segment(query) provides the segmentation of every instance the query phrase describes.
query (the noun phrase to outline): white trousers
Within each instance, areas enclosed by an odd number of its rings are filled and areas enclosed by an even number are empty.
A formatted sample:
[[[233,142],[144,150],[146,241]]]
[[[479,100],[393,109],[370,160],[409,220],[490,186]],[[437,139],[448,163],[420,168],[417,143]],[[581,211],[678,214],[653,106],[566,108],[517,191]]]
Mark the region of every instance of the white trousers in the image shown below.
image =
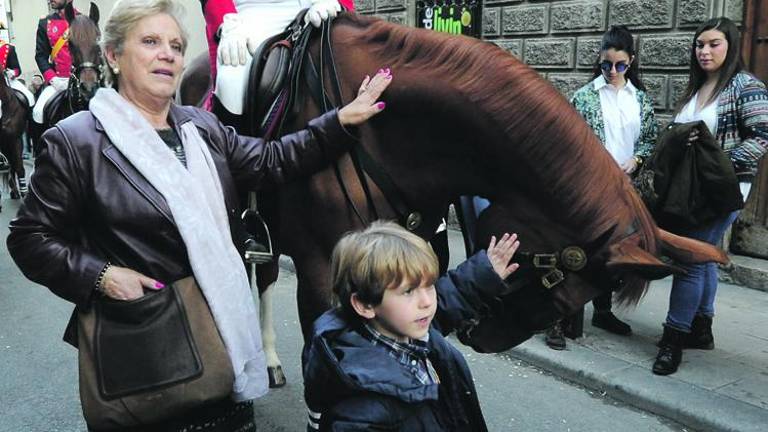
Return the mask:
[[[46,104],[50,99],[58,93],[58,92],[54,87],[49,85],[43,89],[38,98],[33,109],[33,119],[36,123],[41,124],[43,123],[43,111]]]

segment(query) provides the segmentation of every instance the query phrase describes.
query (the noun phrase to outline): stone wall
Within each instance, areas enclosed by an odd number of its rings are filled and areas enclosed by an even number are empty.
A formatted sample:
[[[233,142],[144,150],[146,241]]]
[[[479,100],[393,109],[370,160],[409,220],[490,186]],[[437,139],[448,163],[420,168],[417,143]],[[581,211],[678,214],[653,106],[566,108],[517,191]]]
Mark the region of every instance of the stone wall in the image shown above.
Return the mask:
[[[725,15],[740,23],[742,14],[742,0],[549,0],[483,0],[483,38],[497,44],[536,69],[549,80],[567,97],[590,80],[592,68],[596,58],[602,33],[612,25],[626,25],[636,35],[643,79],[662,118],[673,108],[687,81],[689,48],[693,32],[700,23],[712,17]],[[356,3],[359,12],[378,16],[393,22],[414,26],[416,0],[361,0]]]

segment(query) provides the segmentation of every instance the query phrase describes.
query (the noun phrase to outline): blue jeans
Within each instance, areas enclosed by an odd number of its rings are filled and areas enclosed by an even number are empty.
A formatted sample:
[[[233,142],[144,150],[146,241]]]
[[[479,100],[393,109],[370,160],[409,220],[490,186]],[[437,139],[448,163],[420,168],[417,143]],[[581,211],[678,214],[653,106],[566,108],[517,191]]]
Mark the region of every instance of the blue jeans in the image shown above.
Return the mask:
[[[717,263],[706,263],[704,264],[681,264],[688,274],[674,276],[670,296],[669,309],[665,325],[686,332],[690,332],[693,319],[696,314],[714,317],[714,304],[718,280]],[[735,211],[704,226],[694,228],[677,234],[703,241],[714,245],[720,241],[725,231],[735,220],[740,211]]]

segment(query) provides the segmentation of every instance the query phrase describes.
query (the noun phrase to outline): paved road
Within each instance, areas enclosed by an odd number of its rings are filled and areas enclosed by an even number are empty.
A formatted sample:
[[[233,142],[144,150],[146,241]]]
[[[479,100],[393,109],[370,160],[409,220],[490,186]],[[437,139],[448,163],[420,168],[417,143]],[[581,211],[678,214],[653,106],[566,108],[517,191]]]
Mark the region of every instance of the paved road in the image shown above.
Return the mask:
[[[0,362],[0,431],[84,431],[85,427],[79,413],[76,371],[76,351],[61,341],[61,334],[72,307],[46,289],[26,281],[11,261],[5,248],[8,221],[17,208],[17,202],[4,200],[0,221]],[[684,431],[689,429],[670,421],[636,409],[553,376],[518,360],[502,355],[481,355],[463,349],[475,377],[480,399],[491,431],[611,431]],[[289,384],[284,388],[274,391],[255,404],[260,431],[303,431],[305,415],[299,366],[300,338],[295,303],[295,276],[284,271],[277,286],[276,309],[284,314],[277,319],[276,328],[280,341],[279,352],[282,357]]]

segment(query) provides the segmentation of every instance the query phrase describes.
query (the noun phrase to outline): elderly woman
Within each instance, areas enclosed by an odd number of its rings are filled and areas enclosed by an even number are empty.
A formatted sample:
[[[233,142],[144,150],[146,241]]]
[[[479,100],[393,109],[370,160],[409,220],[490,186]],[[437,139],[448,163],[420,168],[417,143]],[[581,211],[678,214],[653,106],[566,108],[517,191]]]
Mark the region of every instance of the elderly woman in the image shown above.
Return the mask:
[[[237,212],[237,186],[266,187],[314,172],[350,148],[355,140],[350,130],[384,109],[384,102],[375,102],[393,79],[387,68],[364,80],[356,99],[342,108],[312,120],[306,129],[271,142],[242,136],[221,125],[213,115],[199,109],[174,105],[172,99],[183,69],[187,35],[180,25],[180,5],[173,0],[122,0],[116,3],[102,34],[102,45],[117,89],[101,89],[91,102],[90,110],[68,118],[43,134],[44,149],[37,161],[30,192],[10,227],[8,250],[26,276],[77,306],[64,339],[80,345],[81,399],[89,428],[114,430],[130,424],[90,421],[89,412],[109,416],[103,410],[89,411],[95,399],[84,399],[83,348],[97,348],[75,331],[88,327],[81,316],[136,302],[176,288],[176,280],[192,280],[210,312],[230,363],[232,380],[225,397],[213,401],[206,393],[198,396],[203,403],[179,413],[163,409],[163,398],[146,396],[156,412],[131,412],[133,430],[185,430],[248,431],[256,429],[249,401],[267,392],[266,370],[256,312],[242,262],[232,242],[228,216]],[[139,359],[157,354],[141,342],[127,347],[116,341],[102,340]],[[105,390],[113,376],[99,379],[98,404],[114,403]],[[143,376],[128,364],[119,374]],[[102,363],[110,360],[107,353],[97,361],[97,373],[104,372]],[[160,418],[149,424],[134,419],[159,417],[172,413],[171,418]],[[160,363],[173,363],[178,358],[171,352]],[[186,304],[189,322],[193,322],[194,308]],[[136,408],[123,402],[116,410]],[[131,392],[121,392],[118,399],[132,396]],[[190,324],[193,339],[200,336]],[[185,368],[181,364],[172,368],[172,372]]]

